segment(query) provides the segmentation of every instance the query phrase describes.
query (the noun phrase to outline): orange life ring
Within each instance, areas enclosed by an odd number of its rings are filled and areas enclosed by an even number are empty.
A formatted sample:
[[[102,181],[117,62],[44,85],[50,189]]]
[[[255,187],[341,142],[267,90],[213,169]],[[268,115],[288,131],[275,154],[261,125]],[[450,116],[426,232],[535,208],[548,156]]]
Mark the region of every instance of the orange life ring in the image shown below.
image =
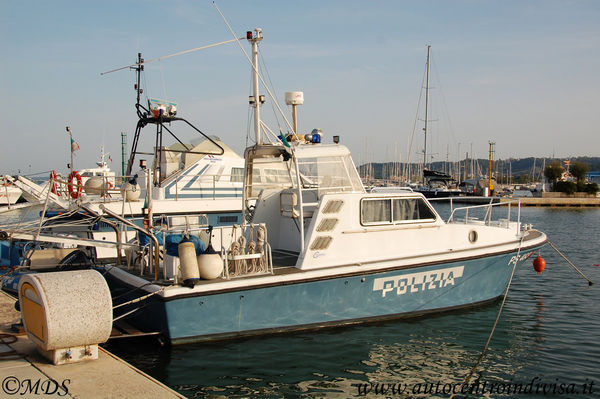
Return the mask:
[[[50,174],[50,179],[52,183],[51,192],[59,196],[61,195],[59,191],[58,190],[58,186],[56,181],[57,179],[57,174],[55,170],[52,170]]]
[[[72,171],[69,175],[68,180],[68,189],[70,196],[74,199],[81,197],[83,188],[82,179],[80,174],[76,171]],[[77,188],[75,189],[74,190],[73,179],[75,178],[77,182]]]

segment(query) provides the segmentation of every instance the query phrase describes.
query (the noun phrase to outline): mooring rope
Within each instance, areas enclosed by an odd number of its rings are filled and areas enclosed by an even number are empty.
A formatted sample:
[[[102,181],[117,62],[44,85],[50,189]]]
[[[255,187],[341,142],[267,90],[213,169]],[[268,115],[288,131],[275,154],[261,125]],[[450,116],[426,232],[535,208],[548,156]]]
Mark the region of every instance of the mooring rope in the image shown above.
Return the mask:
[[[20,358],[26,356],[18,352],[8,345],[17,342],[17,336],[13,334],[0,333],[0,344],[4,344],[11,349],[0,353],[0,360],[8,360]]]
[[[123,306],[139,302],[150,297],[159,293],[163,292],[167,287],[163,287],[158,290],[148,294],[120,304],[115,306],[113,306],[113,310]]]
[[[122,297],[126,295],[128,295],[142,288],[154,284],[151,282],[149,282],[147,283],[132,289],[117,296],[113,298],[113,302]],[[105,275],[106,273],[106,272],[102,274]]]
[[[514,275],[518,261],[518,260],[514,262],[514,263],[510,278],[503,298],[496,318],[486,343],[476,363],[471,370],[464,380],[461,384],[457,392],[462,392],[462,388],[469,383],[470,379],[477,369],[481,363],[486,353],[492,339],[494,333],[497,326],[502,313]],[[522,246],[523,240],[523,236],[519,242],[519,246],[517,254],[517,260],[519,258]],[[450,399],[454,398],[458,393],[453,393],[450,397]]]
[[[582,272],[563,254],[558,249],[552,242],[548,240],[548,243],[562,258],[579,273],[582,277],[588,281],[589,286],[593,285],[594,283]]]
[[[9,274],[16,270],[18,266],[4,266],[0,267],[1,270],[9,269],[5,272],[0,274],[0,278],[4,277],[4,276]]]
[[[131,314],[136,312],[142,308],[144,307],[142,306],[139,307],[134,309],[119,316],[113,319],[113,323],[127,316],[131,315]]]

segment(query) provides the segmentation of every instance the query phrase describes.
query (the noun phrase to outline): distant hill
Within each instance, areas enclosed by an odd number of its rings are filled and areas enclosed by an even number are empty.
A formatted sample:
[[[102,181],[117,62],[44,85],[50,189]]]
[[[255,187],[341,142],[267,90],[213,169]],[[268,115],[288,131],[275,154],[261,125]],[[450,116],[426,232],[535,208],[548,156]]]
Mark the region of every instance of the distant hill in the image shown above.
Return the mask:
[[[496,160],[493,167],[495,174],[500,181],[505,181],[511,173],[512,181],[516,183],[524,183],[530,181],[540,180],[543,170],[544,164],[549,165],[556,161],[560,162],[564,166],[564,161],[568,159],[572,162],[578,161],[588,165],[591,171],[600,171],[600,157],[547,158],[513,158],[501,160]],[[386,163],[372,163],[360,165],[358,168],[362,177],[368,175],[375,179],[384,179],[389,178],[394,175],[400,175],[407,167],[406,163],[394,162]],[[449,173],[456,177],[457,162],[434,162],[427,169]],[[480,176],[487,175],[489,159],[477,159],[473,160],[474,168],[474,176]],[[415,173],[421,169],[419,163],[411,163],[410,168],[414,177]],[[461,160],[461,179],[464,178],[465,170],[465,159]],[[467,160],[467,178],[471,173],[471,159]]]

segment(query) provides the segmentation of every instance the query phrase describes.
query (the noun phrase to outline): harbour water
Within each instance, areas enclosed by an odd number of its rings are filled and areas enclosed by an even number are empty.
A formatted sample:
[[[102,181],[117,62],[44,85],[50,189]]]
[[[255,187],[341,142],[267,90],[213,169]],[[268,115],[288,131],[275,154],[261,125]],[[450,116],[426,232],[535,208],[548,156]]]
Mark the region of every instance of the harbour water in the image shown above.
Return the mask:
[[[485,306],[416,319],[300,333],[168,348],[146,341],[135,344],[128,342],[109,346],[111,350],[140,369],[188,397],[271,397],[275,398],[368,397],[449,397],[453,389],[457,391],[465,377],[476,362],[486,342],[500,308],[499,302]],[[487,353],[464,392],[472,391],[470,397],[565,398],[600,398],[600,313],[598,309],[600,278],[600,233],[600,209],[568,209],[526,208],[522,210],[522,219],[548,234],[550,240],[575,264],[597,284],[591,286],[548,246],[541,251],[548,264],[543,274],[537,275],[529,263],[517,270],[502,314]],[[447,205],[438,204],[441,214],[448,214]]]

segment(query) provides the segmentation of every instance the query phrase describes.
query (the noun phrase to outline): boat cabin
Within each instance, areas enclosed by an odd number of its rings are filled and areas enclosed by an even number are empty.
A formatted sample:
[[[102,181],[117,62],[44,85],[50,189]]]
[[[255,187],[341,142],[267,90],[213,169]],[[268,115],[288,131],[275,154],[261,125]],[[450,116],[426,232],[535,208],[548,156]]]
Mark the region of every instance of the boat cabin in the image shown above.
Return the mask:
[[[366,233],[418,225],[435,225],[442,222],[436,212],[419,193],[367,193],[362,184],[348,149],[340,144],[302,144],[290,148],[279,145],[263,145],[251,147],[246,150],[245,218],[250,223],[264,223],[269,234],[268,240],[273,251],[274,265],[278,263],[278,252],[292,258],[288,263],[301,269],[330,266],[347,256],[355,256],[369,252],[369,248],[359,249],[364,244],[379,246],[387,242],[377,235]]]

